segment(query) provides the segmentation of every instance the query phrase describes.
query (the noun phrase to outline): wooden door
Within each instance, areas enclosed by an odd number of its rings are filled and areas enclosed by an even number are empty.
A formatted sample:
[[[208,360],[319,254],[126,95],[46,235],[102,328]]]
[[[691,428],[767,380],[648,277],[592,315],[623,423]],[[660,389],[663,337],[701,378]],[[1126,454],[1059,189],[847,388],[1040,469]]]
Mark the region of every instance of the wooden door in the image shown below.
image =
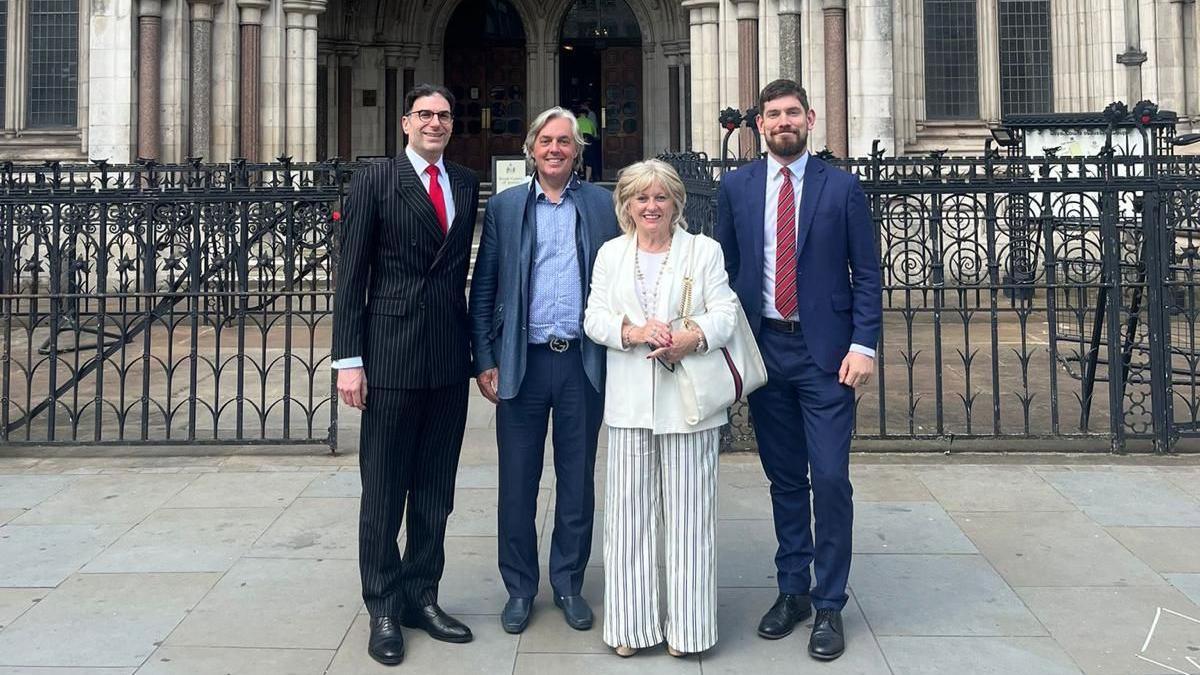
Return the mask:
[[[446,82],[456,97],[454,132],[447,156],[471,168],[485,178],[489,177],[492,155],[520,154],[526,128],[525,85],[525,51],[523,47],[490,47],[471,49],[458,48],[446,51]]]
[[[610,47],[601,51],[601,83],[603,119],[602,118],[601,146],[603,157],[603,171],[605,179],[614,179],[621,168],[643,159],[641,99],[642,93],[642,50],[637,47]]]

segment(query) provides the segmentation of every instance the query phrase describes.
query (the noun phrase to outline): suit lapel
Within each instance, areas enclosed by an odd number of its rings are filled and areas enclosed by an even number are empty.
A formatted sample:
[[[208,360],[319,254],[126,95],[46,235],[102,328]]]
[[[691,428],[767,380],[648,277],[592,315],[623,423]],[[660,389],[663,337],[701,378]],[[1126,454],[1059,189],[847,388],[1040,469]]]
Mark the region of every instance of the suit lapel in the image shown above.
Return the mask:
[[[445,237],[442,231],[427,191],[408,159],[406,154],[401,154],[392,161],[398,177],[396,189],[403,200],[413,211],[417,218],[420,228],[431,236],[435,237],[440,244]]]
[[[534,244],[536,224],[536,193],[532,180],[529,185],[529,190],[525,200],[519,203],[519,211],[514,212],[512,216],[519,224],[519,257],[521,288],[521,302],[528,302],[531,272],[534,253]],[[510,222],[506,219],[500,223]]]
[[[764,230],[766,207],[767,164],[765,160],[759,160],[750,166],[748,202],[750,206],[749,212],[752,217],[749,224],[750,230],[750,249],[757,258],[755,268],[762,271],[764,263]],[[757,277],[761,280],[761,274]]]
[[[470,196],[470,190],[467,180],[457,168],[447,164],[447,171],[451,185],[451,193],[455,208],[455,218],[436,255],[432,265],[436,265],[456,241],[466,235],[466,225],[470,213],[467,209],[477,209],[477,205],[469,204]]]
[[[826,180],[824,162],[811,155],[808,161],[802,188],[801,199],[801,208],[796,247],[797,258],[801,253],[812,227],[817,205]]]

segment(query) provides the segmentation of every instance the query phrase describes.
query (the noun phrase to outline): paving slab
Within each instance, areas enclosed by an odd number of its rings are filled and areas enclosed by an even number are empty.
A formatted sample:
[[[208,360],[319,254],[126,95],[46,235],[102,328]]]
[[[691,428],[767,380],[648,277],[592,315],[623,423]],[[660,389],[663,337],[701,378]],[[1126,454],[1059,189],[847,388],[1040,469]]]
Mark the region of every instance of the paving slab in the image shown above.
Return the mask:
[[[23,613],[34,606],[48,595],[50,589],[34,588],[0,588],[0,629],[11,623]]]
[[[454,615],[487,612],[499,613],[509,596],[501,580],[496,562],[497,544],[495,537],[455,537],[446,538],[446,565],[439,591],[439,603],[444,610]],[[542,593],[548,592],[548,583],[542,582]]]
[[[813,623],[811,617],[797,626],[792,636],[777,640],[765,640],[757,635],[756,630],[759,619],[777,598],[774,589],[720,589],[718,593],[718,643],[701,657],[704,675],[724,674],[817,672],[839,675],[886,675],[891,672],[855,599],[851,597],[843,611],[843,620],[847,642],[846,652],[837,660],[827,663],[816,662],[807,653],[807,646]]]
[[[220,572],[228,570],[251,546],[281,513],[279,508],[164,508],[156,511],[121,537],[82,569],[85,573]]]
[[[136,667],[142,664],[192,607],[201,600],[219,578],[217,574],[108,574],[104,575],[76,575],[0,632],[0,665],[15,666],[100,667]]]
[[[718,487],[718,520],[769,520],[773,517],[772,504],[768,485],[760,485],[744,486],[731,483],[724,479],[720,479]]]
[[[54,587],[76,572],[124,533],[129,528],[125,525],[20,525],[11,523],[0,528],[0,587]]]
[[[173,633],[167,643],[174,646],[254,647],[264,648],[333,650],[337,648],[362,603],[357,564],[351,560],[329,560],[244,558],[222,577],[220,581]]]
[[[475,640],[465,644],[451,644],[435,641],[422,631],[404,629],[405,645],[405,659],[399,669],[386,667],[374,661],[366,652],[369,635],[369,616],[360,614],[355,620],[327,671],[328,675],[357,675],[394,673],[398,670],[415,673],[453,673],[457,675],[508,673],[512,670],[521,636],[507,634],[500,628],[498,616],[477,616],[455,615],[471,628]]]
[[[933,497],[928,489],[921,481],[916,471],[905,467],[883,466],[858,463],[852,459],[850,471],[855,501],[860,503],[867,501],[933,501]]]
[[[850,585],[876,635],[973,636],[1041,636],[1046,632],[1004,581],[984,558],[978,555],[916,555],[866,554],[855,556],[851,570]]]
[[[984,511],[1075,511],[1075,507],[1036,472],[1025,466],[981,466],[958,465],[951,467],[921,467],[913,471],[947,511],[967,512]]]
[[[1166,527],[1110,527],[1105,530],[1136,556],[1159,573],[1200,573],[1200,527],[1190,528]]]
[[[357,560],[359,500],[351,498],[298,498],[278,517],[254,544],[247,555],[254,557],[344,559]]]
[[[935,675],[945,673],[970,673],[974,675],[1012,675],[1018,673],[1044,675],[1077,675],[1081,672],[1069,655],[1050,637],[915,637],[881,636],[879,643],[895,675]]]
[[[1144,655],[1186,673],[1193,673],[1196,669],[1185,661],[1186,656],[1195,657],[1200,649],[1200,624],[1169,614],[1154,624],[1160,606],[1200,620],[1200,609],[1174,588],[1165,585],[1160,587],[1095,588],[1020,588],[1016,589],[1029,608],[1047,628],[1052,636],[1074,659],[1086,673],[1098,675],[1162,675],[1172,671],[1136,658],[1153,626],[1154,634]]]
[[[498,528],[497,511],[498,489],[468,488],[461,487],[455,490],[454,508],[447,523],[447,536],[496,536]],[[545,513],[551,498],[551,491],[547,489],[539,489],[537,499],[535,522],[540,522]]]
[[[611,654],[518,654],[515,666],[512,671],[513,675],[560,675],[564,673],[586,673],[590,675],[621,675],[625,674],[648,675],[698,675],[702,672],[700,659],[696,657],[678,659],[672,657],[661,649],[645,650],[627,659]]]
[[[1045,513],[1031,512],[959,513],[953,517],[1006,581],[1013,586],[1121,586],[1162,584],[1161,577],[1081,512],[1074,511],[1053,514],[1050,518]]]
[[[864,502],[855,505],[853,545],[855,553],[889,553],[968,554],[977,552],[975,547],[937,502]]]
[[[243,508],[268,507],[285,508],[316,478],[315,474],[305,472],[289,473],[249,472],[241,473],[223,472],[202,475],[164,505],[170,508],[236,507]]]
[[[1173,483],[1186,492],[1196,497],[1200,497],[1200,468],[1192,467],[1180,467],[1163,471]]]
[[[1084,471],[1078,470],[1067,471],[1039,469],[1038,473],[1095,521],[1104,526],[1200,527],[1200,499],[1186,493],[1164,475],[1148,472]]]
[[[772,520],[738,520],[734,521],[717,521],[717,542],[738,542],[737,546],[718,546],[717,565],[718,587],[777,588],[777,572],[774,561],[777,545]]]
[[[357,499],[361,497],[361,478],[356,466],[353,471],[332,471],[320,474],[314,478],[299,496],[309,498],[352,498]]]
[[[1200,606],[1200,574],[1168,574],[1166,577],[1168,582],[1190,599],[1195,604]]]
[[[4,525],[25,513],[25,509],[0,509],[0,525]]]
[[[138,671],[138,675],[189,675],[205,673],[225,675],[322,675],[334,655],[334,651],[306,649],[266,649],[164,646],[156,650]]]
[[[120,474],[108,475],[82,476],[11,523],[19,525],[135,524],[160,507],[198,476],[193,474],[156,475]]]
[[[130,668],[15,668],[6,667],[6,665],[0,665],[0,675],[133,675],[134,670]]]
[[[587,571],[582,592],[583,597],[589,602],[594,614],[593,628],[586,631],[575,630],[566,624],[562,611],[553,604],[553,598],[547,582],[544,591],[537,596],[528,627],[521,635],[520,648],[521,653],[571,653],[575,654],[594,653],[609,654],[612,650],[603,642],[604,598],[604,582],[602,569],[596,568]],[[489,623],[499,627],[499,615],[487,617]]]
[[[0,475],[0,509],[13,509],[28,510],[61,491],[79,478],[75,476],[53,475]]]

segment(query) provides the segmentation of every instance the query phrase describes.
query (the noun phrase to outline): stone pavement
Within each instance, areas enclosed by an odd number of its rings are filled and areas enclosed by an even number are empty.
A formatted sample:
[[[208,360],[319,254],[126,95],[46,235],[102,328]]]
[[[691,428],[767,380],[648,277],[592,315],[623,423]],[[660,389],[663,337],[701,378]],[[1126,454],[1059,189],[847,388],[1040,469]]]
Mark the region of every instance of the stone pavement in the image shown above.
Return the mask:
[[[774,599],[773,539],[767,483],[754,455],[725,455],[721,465],[719,556],[720,642],[706,654],[677,661],[658,647],[623,661],[602,644],[600,627],[581,633],[567,628],[543,591],[529,629],[520,637],[502,633],[497,615],[506,597],[496,569],[496,474],[492,430],[472,427],[467,435],[440,604],[472,626],[477,639],[469,645],[447,645],[407,630],[408,660],[394,671],[376,665],[366,656],[367,617],[361,604],[355,558],[358,479],[354,454],[331,456],[315,451],[244,450],[221,456],[118,456],[70,457],[0,451],[0,674],[76,675],[442,673],[854,673],[1137,674],[1200,673],[1200,457],[1025,456],[857,455],[852,462],[856,501],[856,550],[846,622],[850,645],[844,657],[830,664],[814,663],[805,653],[807,629],[774,643],[754,635],[756,620]],[[600,610],[603,585],[598,511],[596,544],[584,595]],[[544,477],[539,513],[544,564],[555,497],[550,471]]]

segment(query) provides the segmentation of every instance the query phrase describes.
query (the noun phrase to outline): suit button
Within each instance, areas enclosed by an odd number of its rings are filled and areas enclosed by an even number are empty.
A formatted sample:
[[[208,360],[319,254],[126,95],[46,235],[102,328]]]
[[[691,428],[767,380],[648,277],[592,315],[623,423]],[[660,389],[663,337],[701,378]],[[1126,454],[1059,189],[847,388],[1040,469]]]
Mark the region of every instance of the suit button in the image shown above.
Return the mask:
[[[414,237],[410,239],[410,245],[412,246],[416,246],[417,244],[417,239]]]
[[[419,309],[423,310],[424,308],[425,310],[425,304],[426,303],[423,302],[419,303]]]

